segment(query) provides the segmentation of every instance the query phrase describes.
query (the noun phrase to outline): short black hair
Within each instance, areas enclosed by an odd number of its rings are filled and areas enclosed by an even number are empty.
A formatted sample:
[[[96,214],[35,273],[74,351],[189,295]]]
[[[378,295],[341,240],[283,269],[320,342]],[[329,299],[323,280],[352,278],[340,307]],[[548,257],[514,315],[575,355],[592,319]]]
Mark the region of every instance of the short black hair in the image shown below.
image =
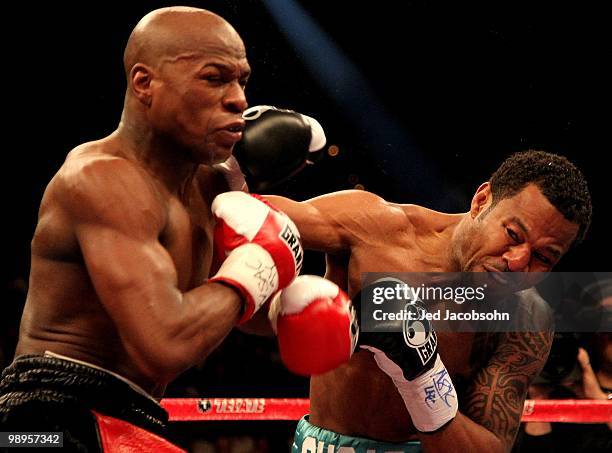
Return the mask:
[[[574,244],[580,243],[584,238],[591,222],[592,210],[591,198],[586,181],[581,171],[565,157],[540,150],[529,150],[515,153],[506,159],[492,175],[489,180],[494,204],[503,199],[514,196],[529,184],[535,184],[552,205],[556,207],[567,220],[578,225],[579,229]]]

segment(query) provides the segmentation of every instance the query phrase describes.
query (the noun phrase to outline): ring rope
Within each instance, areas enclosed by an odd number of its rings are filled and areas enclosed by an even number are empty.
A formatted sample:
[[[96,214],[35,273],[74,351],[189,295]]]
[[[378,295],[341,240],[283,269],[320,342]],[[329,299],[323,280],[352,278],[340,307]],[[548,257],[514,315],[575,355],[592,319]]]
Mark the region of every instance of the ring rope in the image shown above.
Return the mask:
[[[168,411],[170,421],[174,422],[185,421],[225,421],[256,420],[298,420],[309,411],[309,399],[287,398],[170,398],[161,400],[161,405]],[[612,401],[602,400],[526,400],[522,417],[523,422],[604,423],[612,422]]]

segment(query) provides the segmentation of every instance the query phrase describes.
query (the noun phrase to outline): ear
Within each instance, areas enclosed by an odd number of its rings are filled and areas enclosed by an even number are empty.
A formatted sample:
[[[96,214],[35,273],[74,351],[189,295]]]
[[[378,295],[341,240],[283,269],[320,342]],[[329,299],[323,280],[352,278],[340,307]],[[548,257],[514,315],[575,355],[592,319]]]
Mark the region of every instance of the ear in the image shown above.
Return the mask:
[[[473,219],[477,217],[478,215],[489,207],[492,202],[492,197],[491,190],[489,182],[485,182],[479,186],[472,199],[471,204],[470,210],[470,214]]]
[[[151,106],[151,100],[152,96],[151,91],[151,84],[153,77],[153,72],[151,68],[141,63],[137,63],[132,68],[130,72],[130,76],[128,81],[129,87],[136,98],[142,103],[147,106]]]

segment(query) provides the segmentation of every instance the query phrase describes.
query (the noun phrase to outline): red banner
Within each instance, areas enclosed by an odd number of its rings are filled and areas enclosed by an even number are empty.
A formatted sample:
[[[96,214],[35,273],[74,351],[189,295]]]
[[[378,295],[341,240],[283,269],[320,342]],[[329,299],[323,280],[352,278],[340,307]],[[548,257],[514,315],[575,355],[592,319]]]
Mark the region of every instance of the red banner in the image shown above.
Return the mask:
[[[243,420],[298,420],[305,414],[309,413],[309,399],[242,398],[204,398],[202,399],[163,399],[160,404],[170,413],[170,421]],[[522,421],[562,422],[575,423],[604,423],[612,421],[612,401],[600,400],[526,400]]]
[[[170,421],[222,420],[298,420],[309,411],[309,399],[291,399],[255,398],[206,398],[202,399],[163,399],[160,404],[170,413]]]

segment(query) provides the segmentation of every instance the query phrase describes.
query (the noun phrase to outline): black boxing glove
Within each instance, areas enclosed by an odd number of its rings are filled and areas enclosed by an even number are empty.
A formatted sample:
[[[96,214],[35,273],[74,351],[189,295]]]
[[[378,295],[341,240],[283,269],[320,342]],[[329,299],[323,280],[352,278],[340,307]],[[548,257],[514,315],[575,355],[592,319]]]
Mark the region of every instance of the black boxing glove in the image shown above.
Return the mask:
[[[362,349],[372,352],[379,368],[392,379],[402,398],[416,428],[422,432],[430,432],[439,429],[454,418],[458,409],[457,395],[450,377],[437,351],[437,336],[426,316],[427,312],[422,302],[416,299],[409,286],[400,280],[386,277],[362,289],[353,301],[354,305],[360,304],[363,308],[361,316],[373,319],[373,310],[383,309],[383,313],[403,313],[405,319],[376,321],[376,332],[365,331],[363,323],[358,345]]]
[[[317,120],[308,116],[289,110],[285,110],[263,105],[249,108],[243,114],[243,118],[246,122],[241,141],[234,146],[234,153],[246,178],[249,187],[256,192],[268,189],[286,180],[297,173],[309,162],[313,162],[313,155],[325,146],[326,140],[323,129]]]

